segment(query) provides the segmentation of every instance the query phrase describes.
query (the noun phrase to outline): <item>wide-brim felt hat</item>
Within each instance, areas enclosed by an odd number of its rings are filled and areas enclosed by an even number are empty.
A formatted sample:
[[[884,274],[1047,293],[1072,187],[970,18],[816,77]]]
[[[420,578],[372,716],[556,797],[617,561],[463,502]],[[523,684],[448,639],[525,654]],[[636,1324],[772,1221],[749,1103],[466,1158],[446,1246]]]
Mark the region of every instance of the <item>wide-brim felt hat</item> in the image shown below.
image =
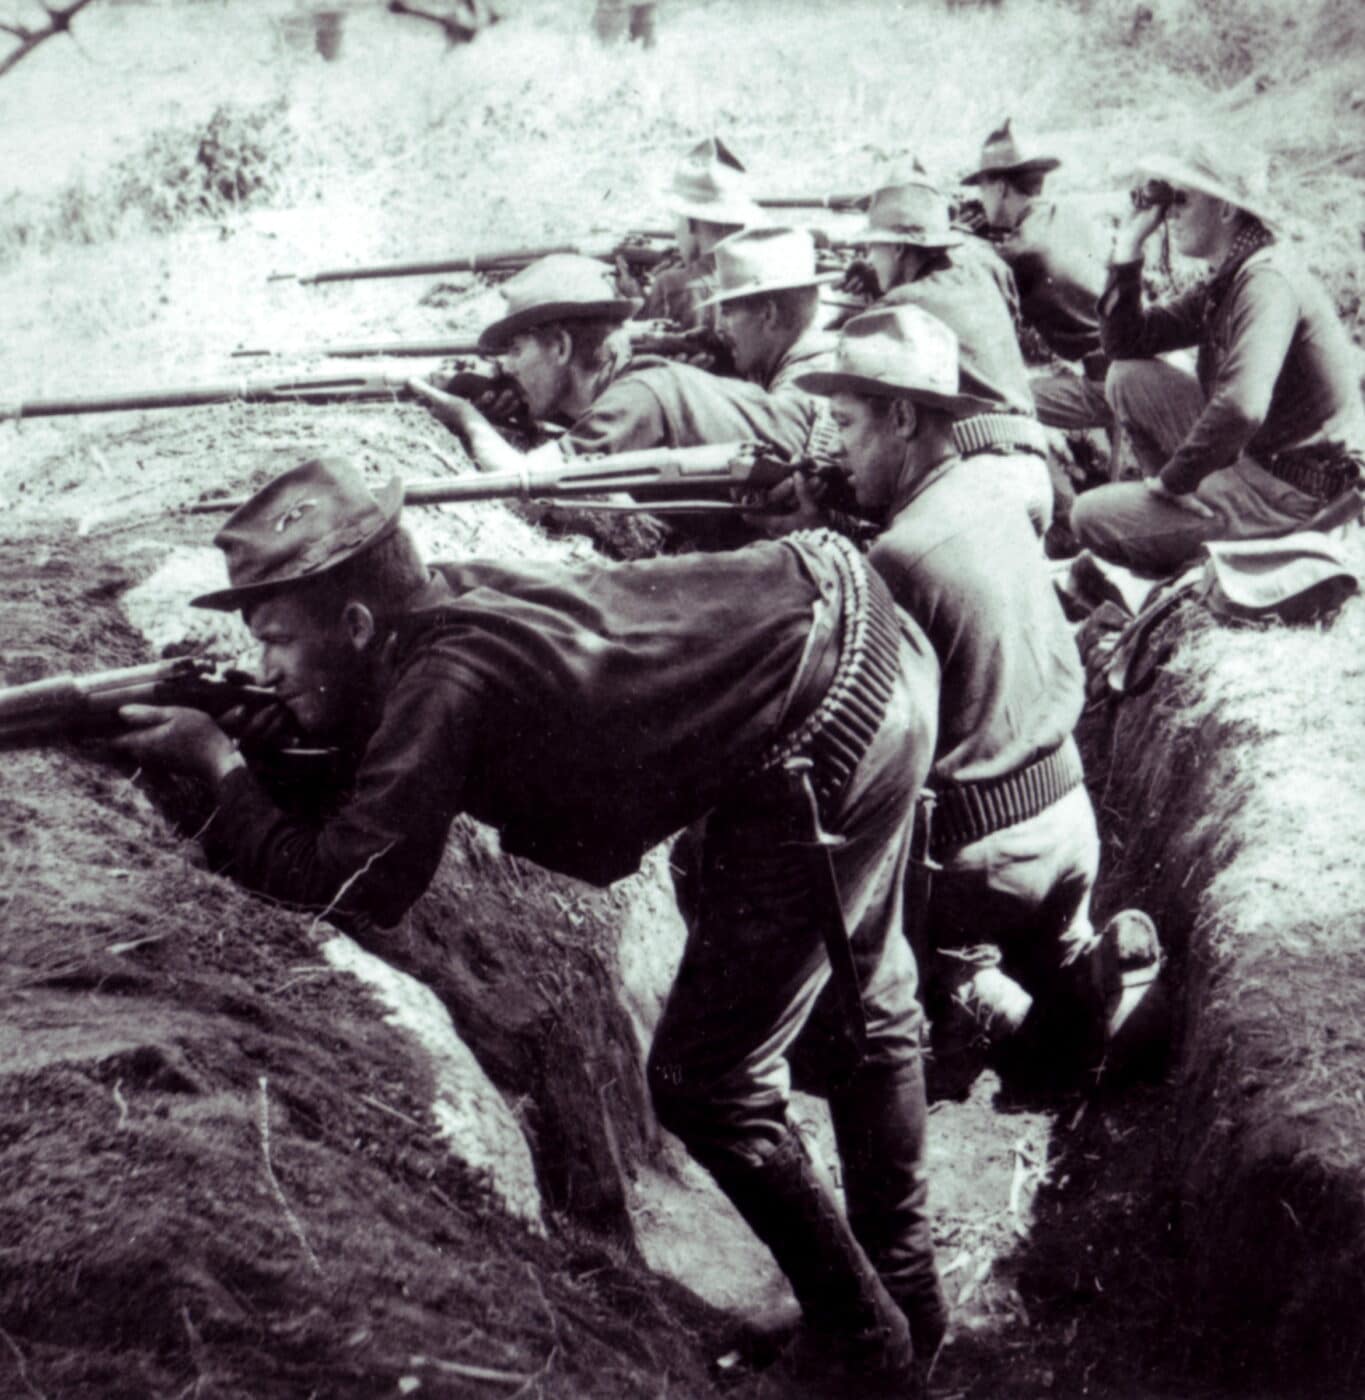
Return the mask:
[[[674,214],[702,222],[739,229],[766,222],[768,216],[750,195],[746,168],[720,138],[712,136],[700,142],[687,152],[677,166],[664,196],[664,204]]]
[[[1274,228],[1279,222],[1279,216],[1268,203],[1268,175],[1263,162],[1250,153],[1238,159],[1226,153],[1216,153],[1206,146],[1191,146],[1181,154],[1157,153],[1141,159],[1136,168],[1138,174],[1202,193],[1231,204],[1257,218],[1262,224]]]
[[[821,273],[816,270],[815,240],[805,229],[765,227],[741,230],[718,242],[713,251],[718,290],[698,304],[704,306],[789,290],[817,287],[843,280],[842,272]]]
[[[639,309],[640,301],[620,295],[608,265],[580,254],[552,254],[529,265],[499,287],[507,306],[507,314],[483,329],[478,339],[479,350],[491,354],[501,353],[516,334],[553,322],[578,319],[626,320]]]
[[[986,403],[959,392],[958,338],[946,324],[914,304],[891,307],[876,307],[846,322],[835,349],[832,368],[798,375],[796,386],[812,394],[827,396],[842,392],[865,396],[906,399],[959,416],[965,413],[988,411]]]
[[[963,178],[962,185],[973,185],[1003,176],[1050,172],[1061,165],[1060,158],[1031,151],[1013,133],[1011,119],[1006,119],[1002,126],[988,135],[983,147],[979,168]]]
[[[964,236],[952,227],[947,197],[924,179],[887,183],[873,192],[866,225],[852,236],[852,241],[867,244],[894,244],[931,249],[944,249],[959,245]]]
[[[395,477],[376,494],[370,491],[358,470],[344,458],[312,459],[276,477],[234,512],[214,538],[214,545],[224,552],[230,586],[193,598],[191,606],[226,611],[237,610],[279,589],[321,576],[380,542],[396,529],[404,495],[401,481]]]

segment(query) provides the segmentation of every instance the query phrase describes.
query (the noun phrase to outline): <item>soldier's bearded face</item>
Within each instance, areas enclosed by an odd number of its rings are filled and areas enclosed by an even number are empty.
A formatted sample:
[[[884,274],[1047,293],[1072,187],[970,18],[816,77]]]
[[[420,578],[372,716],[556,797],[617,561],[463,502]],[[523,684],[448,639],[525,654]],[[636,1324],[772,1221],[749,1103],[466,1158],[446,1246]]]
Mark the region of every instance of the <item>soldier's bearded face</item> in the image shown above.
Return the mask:
[[[885,511],[895,498],[906,454],[906,440],[898,430],[893,406],[888,402],[879,402],[860,396],[841,392],[830,396],[831,414],[839,430],[844,452],[844,464],[851,475],[855,495],[859,506],[875,516]]]
[[[724,336],[731,346],[736,369],[742,374],[749,374],[763,365],[769,347],[764,322],[762,302],[743,298],[721,304],[721,323]]]
[[[537,420],[550,417],[559,407],[568,385],[568,364],[558,345],[524,332],[513,337],[506,351],[498,357],[502,370],[517,382],[525,398],[532,418]]]
[[[344,728],[361,682],[361,665],[340,614],[332,625],[320,624],[297,596],[282,595],[265,600],[250,612],[249,628],[262,647],[260,670],[262,683],[273,687],[303,733],[311,735],[338,734]]]

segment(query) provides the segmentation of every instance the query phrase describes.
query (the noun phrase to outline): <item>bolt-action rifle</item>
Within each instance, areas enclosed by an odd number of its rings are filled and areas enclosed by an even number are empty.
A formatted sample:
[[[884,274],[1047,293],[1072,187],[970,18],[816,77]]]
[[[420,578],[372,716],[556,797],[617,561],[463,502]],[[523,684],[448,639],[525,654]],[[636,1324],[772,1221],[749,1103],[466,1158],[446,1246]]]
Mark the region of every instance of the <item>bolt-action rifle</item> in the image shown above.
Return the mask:
[[[851,212],[864,211],[870,206],[871,198],[870,193],[854,194],[800,195],[766,196],[758,197],[755,201],[760,207],[770,209],[793,209],[812,208],[840,212]]]
[[[442,340],[404,340],[327,344],[286,348],[266,347],[240,347],[232,352],[232,358],[460,358],[487,357],[476,339],[446,339]],[[625,325],[633,353],[640,355],[655,355],[671,358],[689,358],[701,354],[716,356],[727,347],[719,335],[708,327],[682,328],[668,321],[627,321]]]
[[[675,245],[668,236],[653,230],[642,230],[608,241],[588,241],[539,247],[494,250],[456,258],[321,270],[309,273],[278,273],[271,276],[270,281],[293,280],[302,285],[398,277],[472,272],[510,274],[551,254],[575,253],[615,265],[621,260],[633,269],[650,270],[676,253]]]
[[[776,449],[758,444],[733,443],[686,448],[634,451],[575,461],[533,464],[514,470],[409,482],[402,488],[405,505],[417,506],[510,499],[580,502],[588,507],[657,513],[738,512],[757,514],[778,512],[766,503],[747,504],[733,496],[760,496],[795,473],[836,486],[846,478],[840,468],[807,460],[793,460]],[[186,513],[221,513],[239,508],[246,498],[204,500],[184,507]],[[601,501],[590,498],[628,493],[630,502]],[[696,493],[696,499],[684,499],[686,493]]]
[[[83,675],[64,674],[0,690],[0,748],[65,737],[89,737],[116,733],[124,727],[117,716],[120,707],[132,704],[190,707],[218,717],[240,707],[251,713],[280,704],[275,690],[253,684],[249,676],[231,669],[218,676],[214,664],[202,658],[184,657]]]

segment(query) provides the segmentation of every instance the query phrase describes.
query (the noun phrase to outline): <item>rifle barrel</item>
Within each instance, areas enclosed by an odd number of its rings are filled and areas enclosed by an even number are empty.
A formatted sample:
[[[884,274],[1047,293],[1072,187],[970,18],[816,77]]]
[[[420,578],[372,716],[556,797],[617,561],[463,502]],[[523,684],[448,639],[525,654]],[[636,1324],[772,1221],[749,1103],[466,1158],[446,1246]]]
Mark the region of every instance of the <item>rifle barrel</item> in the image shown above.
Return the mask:
[[[433,341],[399,341],[347,343],[277,349],[273,348],[240,348],[232,352],[232,358],[295,357],[308,356],[322,358],[406,358],[434,358],[481,355],[477,340],[437,340]]]
[[[772,209],[794,209],[809,208],[824,209],[836,212],[854,212],[866,209],[870,205],[871,194],[830,194],[826,195],[791,195],[758,197],[755,202],[761,207]]]
[[[635,233],[611,242],[568,243],[541,247],[501,250],[464,257],[405,263],[395,263],[326,270],[305,274],[275,274],[269,280],[294,280],[301,285],[314,285],[323,283],[464,272],[513,271],[552,254],[571,253],[613,263],[618,255],[641,266],[655,266],[675,252],[671,243],[660,242],[654,230],[647,233]]]
[[[748,450],[739,442],[686,448],[650,450],[614,454],[577,463],[527,467],[523,469],[420,480],[404,483],[403,504],[414,506],[507,499],[568,499],[619,492],[639,493],[646,496],[655,491],[671,492],[682,486],[697,489],[725,487],[738,483]],[[223,513],[240,508],[246,497],[196,502],[184,508],[186,514]]]
[[[321,404],[355,400],[388,398],[403,392],[406,381],[400,377],[381,375],[336,375],[272,381],[241,381],[57,399],[34,399],[13,405],[2,415],[17,419],[203,406],[235,402],[259,404],[291,402]]]

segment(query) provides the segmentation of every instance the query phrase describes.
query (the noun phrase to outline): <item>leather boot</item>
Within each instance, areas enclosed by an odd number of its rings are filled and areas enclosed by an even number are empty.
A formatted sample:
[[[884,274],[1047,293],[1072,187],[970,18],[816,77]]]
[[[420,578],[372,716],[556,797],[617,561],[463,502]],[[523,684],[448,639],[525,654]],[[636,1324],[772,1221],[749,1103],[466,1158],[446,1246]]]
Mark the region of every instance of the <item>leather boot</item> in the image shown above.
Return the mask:
[[[913,1349],[906,1317],[892,1299],[809,1160],[800,1139],[789,1131],[765,1160],[754,1168],[733,1159],[707,1164],[724,1192],[777,1260],[802,1307],[808,1335],[828,1363],[827,1381],[839,1370],[865,1393],[903,1394],[915,1381]]]
[[[928,1182],[924,1161],[926,1110],[922,1063],[918,1059],[897,1067],[865,1066],[829,1094],[831,1115],[844,1171],[844,1187],[851,1229],[896,1303],[908,1318],[916,1359],[926,1368],[937,1354],[947,1328],[948,1309],[936,1270],[927,1204]]]

